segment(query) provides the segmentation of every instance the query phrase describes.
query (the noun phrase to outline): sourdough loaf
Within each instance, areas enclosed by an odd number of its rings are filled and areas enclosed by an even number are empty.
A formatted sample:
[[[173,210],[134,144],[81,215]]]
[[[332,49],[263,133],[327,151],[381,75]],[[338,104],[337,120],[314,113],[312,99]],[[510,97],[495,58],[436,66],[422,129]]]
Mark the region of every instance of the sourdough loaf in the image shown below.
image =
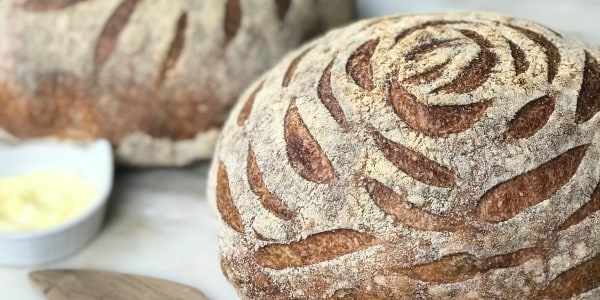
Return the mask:
[[[198,159],[211,157],[217,135],[230,107],[244,87],[291,48],[328,26],[334,26],[352,17],[352,6],[345,0],[326,1],[256,0],[4,0],[0,2],[0,126],[5,132],[1,135],[24,139],[42,137],[82,140],[108,138],[116,147],[117,158],[127,163],[141,165],[180,165]],[[334,17],[329,10],[338,12]]]
[[[600,132],[600,56],[596,50],[535,23],[494,14],[476,13],[448,13],[424,15],[403,15],[363,21],[331,32],[290,54],[244,93],[224,127],[210,174],[208,195],[218,216],[221,265],[225,275],[244,299],[600,299]]]

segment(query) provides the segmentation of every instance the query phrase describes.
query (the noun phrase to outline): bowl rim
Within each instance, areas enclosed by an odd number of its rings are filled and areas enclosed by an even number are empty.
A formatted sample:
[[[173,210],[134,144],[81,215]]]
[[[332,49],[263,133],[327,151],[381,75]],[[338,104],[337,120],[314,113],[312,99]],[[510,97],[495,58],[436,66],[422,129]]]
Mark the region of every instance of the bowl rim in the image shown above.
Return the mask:
[[[53,235],[59,234],[71,228],[84,222],[89,219],[103,207],[107,202],[112,189],[114,177],[114,156],[111,144],[105,139],[100,139],[89,143],[81,145],[77,144],[57,143],[48,144],[44,143],[45,146],[64,146],[82,149],[86,149],[97,148],[101,149],[100,153],[104,153],[102,159],[109,163],[107,178],[107,185],[94,200],[92,205],[72,219],[54,226],[37,230],[18,232],[6,232],[0,231],[0,240],[23,240],[41,238]],[[27,144],[17,145],[18,146],[24,146]]]

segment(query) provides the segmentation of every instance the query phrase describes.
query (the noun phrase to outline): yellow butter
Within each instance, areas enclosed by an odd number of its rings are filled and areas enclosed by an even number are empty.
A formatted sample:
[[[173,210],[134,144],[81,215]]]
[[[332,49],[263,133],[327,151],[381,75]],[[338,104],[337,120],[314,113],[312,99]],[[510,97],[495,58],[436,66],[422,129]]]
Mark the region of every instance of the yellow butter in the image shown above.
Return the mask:
[[[98,189],[75,174],[63,172],[36,172],[26,175],[4,178],[0,178],[0,231],[9,232],[20,232],[44,229],[58,225],[74,218],[85,211],[93,202],[98,194]]]

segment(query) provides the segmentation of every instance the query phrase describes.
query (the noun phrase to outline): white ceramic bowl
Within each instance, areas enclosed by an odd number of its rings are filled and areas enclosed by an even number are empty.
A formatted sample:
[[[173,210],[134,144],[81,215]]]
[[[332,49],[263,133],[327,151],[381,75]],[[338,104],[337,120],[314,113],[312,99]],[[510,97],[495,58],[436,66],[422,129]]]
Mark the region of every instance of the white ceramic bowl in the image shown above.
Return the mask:
[[[37,231],[12,233],[0,232],[0,264],[14,266],[31,266],[43,264],[63,258],[79,250],[94,238],[102,225],[104,216],[106,203],[112,187],[113,177],[113,157],[111,145],[105,139],[83,146],[70,144],[48,143],[28,143],[14,146],[0,147],[0,178],[10,176],[23,175],[37,171],[63,171],[75,173],[98,189],[99,195],[88,209],[74,219],[51,228]]]

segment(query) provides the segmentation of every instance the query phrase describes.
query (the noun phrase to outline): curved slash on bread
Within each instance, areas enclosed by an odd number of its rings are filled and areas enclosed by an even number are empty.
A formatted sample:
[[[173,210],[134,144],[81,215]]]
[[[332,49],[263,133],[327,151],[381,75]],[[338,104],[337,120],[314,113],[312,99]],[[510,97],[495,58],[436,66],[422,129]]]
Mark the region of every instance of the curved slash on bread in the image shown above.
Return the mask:
[[[561,274],[551,281],[550,284],[543,289],[536,295],[535,299],[571,299],[571,298],[596,288],[600,287],[600,255],[596,255],[595,257],[576,266]]]
[[[393,108],[395,113],[409,126],[415,130],[431,136],[443,136],[449,134],[462,132],[472,127],[474,123],[478,121],[485,112],[491,101],[486,101],[464,105],[442,106],[428,106],[421,103],[417,100],[416,96],[410,93],[395,80],[391,80],[389,86],[389,99]]]
[[[161,64],[158,77],[156,81],[155,86],[161,86],[164,81],[169,70],[171,70],[176,64],[185,45],[185,34],[187,26],[187,13],[183,12],[178,19],[175,29],[175,34],[166,55]]]
[[[580,124],[589,120],[600,111],[600,65],[598,62],[589,52],[585,51],[585,64],[581,89],[578,95],[576,113],[576,123]]]
[[[451,283],[462,282],[470,279],[481,273],[499,269],[514,267],[521,265],[537,256],[540,250],[536,248],[526,248],[510,253],[496,256],[485,259],[478,259],[473,255],[466,253],[458,253],[445,256],[436,261],[405,268],[398,267],[389,269],[390,271],[404,275],[424,282],[447,283]]]
[[[377,145],[387,159],[403,172],[415,179],[428,185],[446,188],[450,188],[455,186],[456,176],[447,168],[429,159],[423,155],[391,141],[386,138],[380,133],[375,133],[374,138]]]
[[[287,87],[290,83],[292,80],[296,70],[299,64],[302,61],[303,57],[313,48],[309,48],[303,52],[293,59],[288,68],[284,76],[282,84],[282,87]]]
[[[546,95],[528,103],[519,110],[513,119],[509,122],[507,132],[506,131],[507,137],[514,139],[520,139],[527,138],[532,136],[545,126],[554,110],[555,104],[555,97],[551,95]]]
[[[542,35],[538,33],[531,30],[525,28],[512,25],[507,26],[511,28],[518,31],[543,48],[544,51],[547,57],[547,62],[548,68],[547,75],[547,79],[549,83],[553,81],[558,72],[558,68],[560,64],[561,60],[561,56],[559,51],[555,44]]]
[[[324,184],[331,182],[335,178],[335,173],[332,164],[323,151],[306,126],[299,113],[294,99],[291,103],[285,116],[284,123],[284,135],[286,143],[287,154],[291,165],[296,171],[300,175],[304,178],[315,183]]]
[[[517,75],[521,74],[525,72],[529,69],[529,63],[526,56],[525,52],[516,44],[510,40],[507,40],[508,43],[510,48],[512,59],[513,57],[513,63],[515,71],[515,75]]]
[[[239,212],[233,201],[230,189],[228,176],[225,164],[221,160],[219,162],[217,173],[216,198],[217,208],[225,222],[232,228],[238,232],[243,233],[244,231],[244,226]]]
[[[238,116],[237,122],[238,126],[244,126],[247,121],[249,117],[253,107],[255,99],[257,95],[262,89],[264,82],[263,80],[253,91],[247,100]]]
[[[451,60],[447,60],[440,64],[431,67],[425,71],[421,73],[414,75],[402,80],[403,83],[415,84],[430,83],[435,80],[441,77],[444,73],[445,68],[447,67]]]
[[[275,2],[277,10],[277,14],[280,20],[284,20],[288,10],[291,4],[291,0],[275,0]]]
[[[360,46],[351,54],[346,66],[346,72],[360,88],[367,90],[373,90],[375,87],[372,76],[372,72],[371,59],[379,42],[379,39],[373,39],[364,43]]]
[[[97,73],[108,59],[114,50],[117,44],[119,36],[133,13],[138,2],[138,0],[124,0],[115,10],[105,24],[98,38],[96,45],[94,57],[94,66]]]
[[[257,250],[254,254],[254,256],[259,265],[267,268],[280,270],[286,268],[301,267],[327,261],[377,245],[380,242],[373,236],[348,229],[340,229],[319,233],[309,236],[303,240],[286,244],[271,244]]]
[[[473,41],[480,47],[480,51],[476,58],[463,70],[460,75],[451,82],[443,86],[437,88],[431,93],[438,93],[442,92],[447,93],[451,93],[464,94],[472,91],[484,84],[488,79],[491,74],[492,70],[498,61],[497,55],[490,50],[494,46],[479,34],[473,31],[464,29],[459,31],[465,36]]]
[[[335,97],[331,85],[331,71],[333,64],[334,60],[332,60],[326,68],[320,80],[319,80],[317,92],[319,98],[328,110],[337,123],[345,130],[343,131],[348,131],[349,127],[346,118],[342,109],[339,103]]]
[[[255,156],[250,146],[249,148],[247,158],[247,176],[250,188],[254,194],[258,196],[263,206],[276,216],[284,220],[290,220],[295,216],[295,212],[291,210],[275,195],[267,188],[265,184]]]
[[[551,197],[559,189],[569,181],[576,172],[584,156],[589,145],[583,145],[575,147],[534,169],[507,181],[499,184],[486,192],[480,200],[476,208],[476,215],[481,220],[494,223],[503,222],[515,216],[525,209],[535,205]]]
[[[240,0],[227,0],[225,5],[224,28],[224,45],[228,45],[233,39],[236,35],[240,27],[241,23],[242,15],[242,11],[240,3]]]
[[[559,228],[559,230],[564,230],[583,221],[592,214],[599,210],[600,210],[600,182],[594,190],[588,202],[581,207],[568,218],[567,218]]]
[[[460,221],[450,217],[446,217],[433,214],[416,207],[408,208],[408,203],[398,194],[380,182],[374,179],[366,179],[365,182],[369,193],[376,205],[386,213],[394,216],[397,224],[402,224],[413,229],[428,231],[447,231],[452,232],[461,229]]]

